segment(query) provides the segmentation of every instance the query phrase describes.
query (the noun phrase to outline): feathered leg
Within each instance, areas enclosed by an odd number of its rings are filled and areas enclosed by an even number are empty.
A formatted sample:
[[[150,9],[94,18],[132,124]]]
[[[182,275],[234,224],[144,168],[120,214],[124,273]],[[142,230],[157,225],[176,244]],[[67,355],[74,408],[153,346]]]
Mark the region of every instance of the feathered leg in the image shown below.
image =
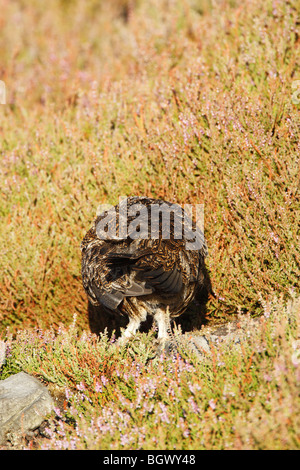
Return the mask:
[[[174,341],[173,334],[171,328],[169,309],[167,306],[166,310],[158,309],[156,313],[154,314],[154,318],[157,324],[158,328],[158,334],[157,338],[159,343],[158,348],[158,354],[165,352],[168,356],[174,348]]]
[[[147,316],[147,312],[145,310],[141,310],[139,316],[137,316],[129,317],[129,322],[121,337],[119,338],[118,343],[120,345],[125,345],[128,341],[129,339],[133,337],[139,328],[141,324],[141,322],[145,321]]]

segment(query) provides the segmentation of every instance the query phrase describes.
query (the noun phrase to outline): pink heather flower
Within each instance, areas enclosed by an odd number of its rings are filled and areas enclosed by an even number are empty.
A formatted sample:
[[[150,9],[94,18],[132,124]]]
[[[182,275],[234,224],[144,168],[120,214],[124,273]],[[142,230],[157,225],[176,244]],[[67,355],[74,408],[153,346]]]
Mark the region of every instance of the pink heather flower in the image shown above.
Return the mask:
[[[101,379],[102,383],[105,387],[107,385],[108,381],[108,379],[104,376],[102,374]]]
[[[133,439],[133,437],[126,435],[121,435],[120,440],[121,445],[124,446],[125,446],[131,443]]]
[[[54,407],[54,410],[56,414],[59,418],[62,418],[61,412],[59,408],[58,407]]]
[[[200,411],[198,406],[195,402],[193,398],[194,397],[190,397],[188,400],[188,402],[190,406],[193,413],[199,413],[199,411]]]
[[[99,383],[98,380],[95,385],[95,391],[101,393],[102,391],[102,387]]]
[[[166,405],[160,402],[159,405],[161,409],[162,412],[158,414],[162,422],[170,423],[170,421],[167,413],[168,411],[168,409]]]
[[[213,399],[212,398],[209,402],[209,405],[212,410],[215,410],[216,409],[216,405]]]
[[[55,431],[50,427],[46,427],[48,428],[45,428],[44,432],[46,433],[48,438],[53,438],[55,435]]]
[[[60,436],[64,437],[66,436],[65,427],[64,429],[64,424],[61,420],[58,424],[58,426],[56,430],[56,431]]]
[[[76,387],[79,391],[84,391],[85,389],[84,383],[81,381],[79,385],[78,383]]]
[[[192,384],[190,382],[189,387],[189,389],[193,395],[196,395],[198,391],[202,390],[201,389],[201,387],[198,383]]]
[[[271,382],[272,380],[272,376],[269,374],[265,373],[264,376],[263,375],[265,381],[267,382]]]

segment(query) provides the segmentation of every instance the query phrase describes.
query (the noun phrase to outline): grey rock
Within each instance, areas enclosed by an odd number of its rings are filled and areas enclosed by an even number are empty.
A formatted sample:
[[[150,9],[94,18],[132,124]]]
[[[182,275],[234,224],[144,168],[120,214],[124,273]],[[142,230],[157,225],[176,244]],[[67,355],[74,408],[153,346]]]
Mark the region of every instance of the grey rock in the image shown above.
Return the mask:
[[[184,335],[185,339],[185,344],[194,351],[200,360],[209,355],[212,345],[216,349],[221,344],[227,343],[229,345],[239,347],[242,341],[246,340],[248,335],[253,334],[263,320],[262,318],[252,318],[248,316],[241,316],[236,320],[213,327],[204,327],[202,330],[195,333],[187,333]]]
[[[194,352],[198,355],[201,356],[206,354],[210,352],[210,345],[208,339],[203,335],[197,335],[195,334],[190,336],[189,341],[189,345]]]
[[[46,387],[41,384],[37,379],[23,372],[21,372],[1,381],[0,382],[0,444],[4,444],[8,440],[15,440],[40,426],[45,419],[46,415],[50,413],[54,407],[54,402]]]

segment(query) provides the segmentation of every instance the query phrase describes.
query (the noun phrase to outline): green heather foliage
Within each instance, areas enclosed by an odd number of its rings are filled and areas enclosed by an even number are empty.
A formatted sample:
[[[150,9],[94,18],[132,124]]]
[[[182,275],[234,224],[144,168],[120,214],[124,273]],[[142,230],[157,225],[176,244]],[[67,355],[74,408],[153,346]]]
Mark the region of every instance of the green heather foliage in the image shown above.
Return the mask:
[[[295,377],[300,368],[290,362],[291,346],[299,333],[299,270],[300,104],[295,82],[300,79],[299,1],[295,0],[239,1],[181,0],[48,0],[47,5],[37,0],[2,0],[0,16],[0,79],[5,83],[7,103],[0,106],[0,227],[1,247],[0,270],[0,332],[2,339],[10,338],[12,356],[2,371],[3,377],[21,369],[34,373],[66,393],[63,417],[50,422],[50,440],[42,444],[47,447],[106,448],[294,448],[299,446],[298,398]],[[141,342],[119,352],[104,336],[99,341],[88,332],[87,300],[81,285],[79,244],[101,203],[118,203],[119,196],[146,195],[180,203],[205,204],[205,230],[209,251],[207,264],[216,297],[207,302],[207,320],[212,322],[233,318],[239,312],[258,316],[272,310],[261,338],[256,337],[239,352],[222,351],[222,367],[210,362],[199,364],[183,356],[176,362],[150,362],[154,332],[140,336]],[[286,321],[291,308],[294,321]],[[75,313],[77,330],[71,325]],[[157,377],[165,374],[164,384]]]
[[[300,309],[300,299],[293,296],[286,306],[282,300],[276,299],[265,306],[263,318],[257,328],[246,331],[243,341],[236,345],[224,343],[215,348],[201,360],[185,347],[179,350],[179,354],[173,359],[153,357],[154,330],[147,334],[141,333],[125,348],[120,348],[104,335],[99,338],[86,332],[79,334],[75,321],[68,328],[62,327],[55,333],[53,329],[20,331],[15,339],[8,338],[7,363],[3,366],[2,377],[23,370],[37,377],[49,385],[50,390],[57,399],[57,406],[44,431],[46,436],[28,444],[43,449],[183,449],[299,449],[300,410],[299,403],[300,357]]]

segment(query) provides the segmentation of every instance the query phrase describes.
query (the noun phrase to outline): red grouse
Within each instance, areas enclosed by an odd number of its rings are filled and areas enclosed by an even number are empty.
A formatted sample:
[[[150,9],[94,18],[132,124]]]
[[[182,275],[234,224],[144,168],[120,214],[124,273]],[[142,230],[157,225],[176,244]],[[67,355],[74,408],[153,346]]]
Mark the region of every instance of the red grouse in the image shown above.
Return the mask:
[[[87,233],[81,242],[82,258],[82,275],[83,285],[89,300],[95,306],[101,306],[111,312],[129,317],[129,322],[120,340],[124,344],[139,328],[142,321],[146,320],[147,315],[151,315],[158,325],[158,339],[163,349],[170,338],[170,319],[181,315],[194,298],[198,288],[203,285],[205,277],[204,259],[207,255],[206,241],[202,232],[180,206],[166,201],[142,197],[129,197],[97,217],[92,227]]]

